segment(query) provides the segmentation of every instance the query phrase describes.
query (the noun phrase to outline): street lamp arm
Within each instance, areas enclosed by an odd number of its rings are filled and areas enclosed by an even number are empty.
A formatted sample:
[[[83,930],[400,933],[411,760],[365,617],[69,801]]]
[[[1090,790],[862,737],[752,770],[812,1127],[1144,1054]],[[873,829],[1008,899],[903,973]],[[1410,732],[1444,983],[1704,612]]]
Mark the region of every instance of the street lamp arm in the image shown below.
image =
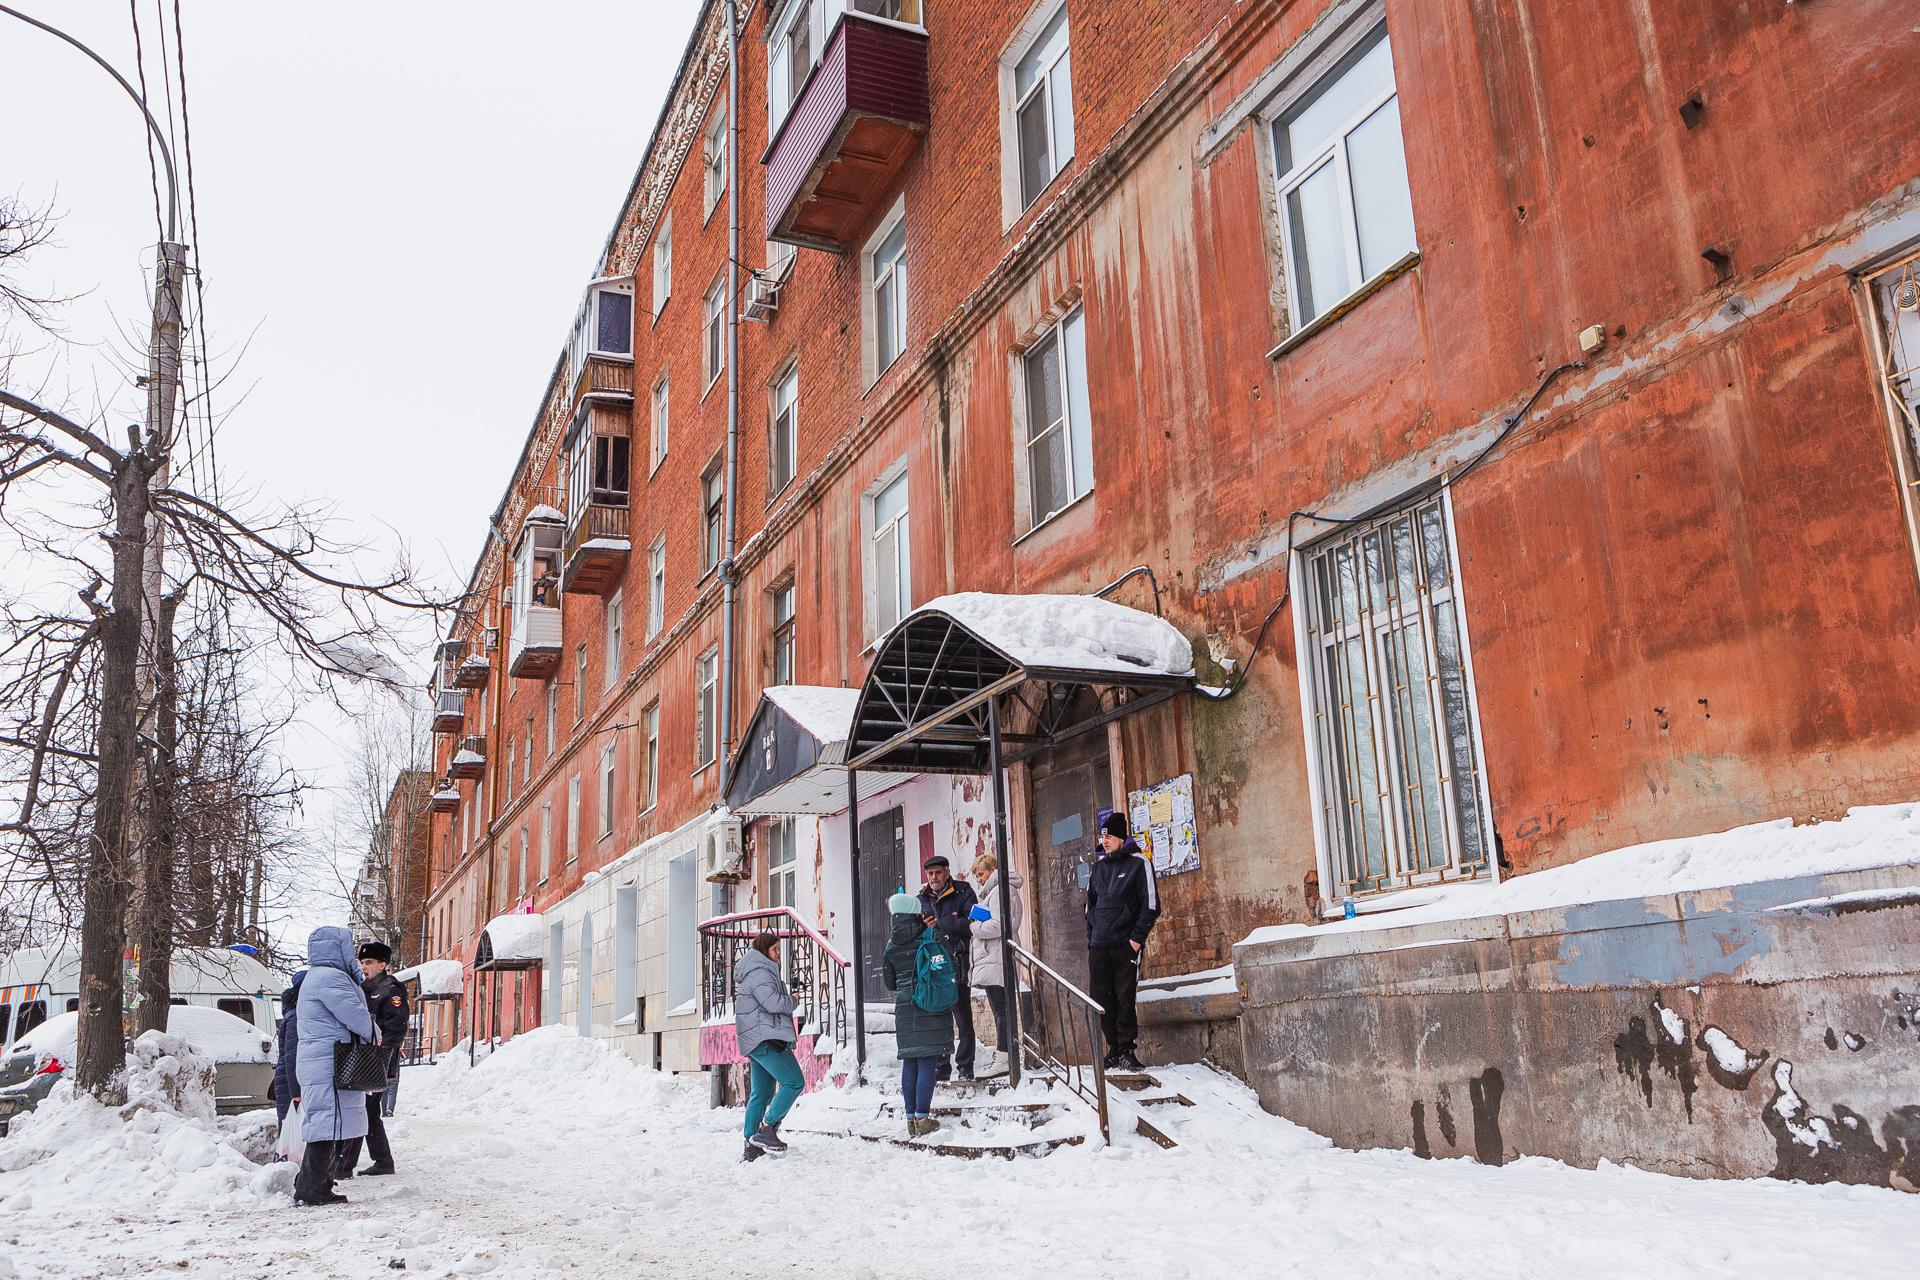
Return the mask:
[[[97,53],[74,37],[61,30],[5,4],[0,4],[0,12],[12,16],[61,39],[79,50],[110,74],[140,109],[158,148],[165,168],[168,187],[168,214],[166,237],[169,242],[178,242],[178,187],[173,158],[168,148],[166,137],[140,94],[115,68]]]

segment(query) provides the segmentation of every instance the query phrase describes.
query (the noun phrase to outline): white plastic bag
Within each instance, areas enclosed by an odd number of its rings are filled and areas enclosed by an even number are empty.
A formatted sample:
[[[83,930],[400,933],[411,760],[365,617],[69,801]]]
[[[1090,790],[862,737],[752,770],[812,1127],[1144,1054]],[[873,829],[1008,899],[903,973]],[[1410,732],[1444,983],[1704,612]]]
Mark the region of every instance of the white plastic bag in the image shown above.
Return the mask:
[[[302,1135],[302,1107],[296,1100],[289,1108],[281,1124],[276,1151],[289,1162],[298,1163],[302,1160],[306,1143]]]

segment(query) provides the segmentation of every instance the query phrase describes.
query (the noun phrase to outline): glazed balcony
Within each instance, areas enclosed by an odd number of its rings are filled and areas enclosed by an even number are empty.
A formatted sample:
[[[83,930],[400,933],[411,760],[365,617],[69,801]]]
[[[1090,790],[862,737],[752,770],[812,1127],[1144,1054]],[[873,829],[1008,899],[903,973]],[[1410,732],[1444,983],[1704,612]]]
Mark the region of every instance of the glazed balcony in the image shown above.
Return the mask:
[[[457,689],[442,689],[435,692],[432,731],[437,734],[459,734],[464,726],[465,694]]]
[[[561,610],[557,607],[534,604],[525,607],[515,614],[510,635],[508,672],[511,677],[523,679],[545,679],[559,669],[562,647]]]
[[[473,781],[481,779],[484,775],[486,763],[486,737],[482,735],[472,735],[461,739],[449,763],[447,774],[451,779]]]
[[[813,68],[763,157],[769,239],[835,251],[851,249],[898,176],[930,121],[927,37],[923,30],[849,11],[840,17],[818,65]]]
[[[455,670],[453,681],[453,686],[461,690],[485,688],[490,676],[490,660],[483,654],[473,654],[463,658]]]

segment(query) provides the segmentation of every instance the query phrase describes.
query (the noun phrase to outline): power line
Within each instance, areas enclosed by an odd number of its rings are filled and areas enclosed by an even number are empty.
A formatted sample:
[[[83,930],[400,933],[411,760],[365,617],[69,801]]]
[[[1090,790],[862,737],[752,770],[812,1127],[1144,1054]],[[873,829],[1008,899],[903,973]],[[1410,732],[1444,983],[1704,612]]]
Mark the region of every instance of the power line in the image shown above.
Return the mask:
[[[180,88],[180,119],[182,134],[183,165],[188,196],[189,238],[192,249],[195,323],[193,331],[199,377],[202,426],[201,449],[206,453],[205,466],[210,494],[217,501],[220,497],[218,469],[213,454],[215,427],[211,398],[213,386],[207,346],[207,326],[204,299],[204,273],[198,233],[197,204],[180,0],[174,0],[174,49]],[[188,414],[191,422],[192,402],[188,400]]]
[[[129,10],[134,36],[141,101],[143,108],[149,96],[144,71],[144,52],[137,6],[139,0],[129,0]],[[154,202],[156,225],[161,240],[166,236],[165,225],[160,206],[158,170],[154,155],[152,133],[148,132],[145,138]]]

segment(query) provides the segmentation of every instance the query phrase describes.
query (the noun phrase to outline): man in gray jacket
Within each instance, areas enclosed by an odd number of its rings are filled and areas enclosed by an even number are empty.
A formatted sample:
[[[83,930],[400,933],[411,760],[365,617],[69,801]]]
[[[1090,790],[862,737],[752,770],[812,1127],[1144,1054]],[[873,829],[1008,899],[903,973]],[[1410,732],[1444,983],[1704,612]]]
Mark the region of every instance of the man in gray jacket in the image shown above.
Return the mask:
[[[784,1154],[788,1148],[777,1132],[779,1126],[805,1087],[804,1074],[793,1052],[797,1036],[793,1014],[798,1004],[772,955],[780,942],[779,934],[764,932],[755,937],[749,950],[735,962],[736,1031],[739,1050],[750,1069],[750,1087],[744,1126],[746,1141],[744,1160],[752,1161],[764,1153]]]

